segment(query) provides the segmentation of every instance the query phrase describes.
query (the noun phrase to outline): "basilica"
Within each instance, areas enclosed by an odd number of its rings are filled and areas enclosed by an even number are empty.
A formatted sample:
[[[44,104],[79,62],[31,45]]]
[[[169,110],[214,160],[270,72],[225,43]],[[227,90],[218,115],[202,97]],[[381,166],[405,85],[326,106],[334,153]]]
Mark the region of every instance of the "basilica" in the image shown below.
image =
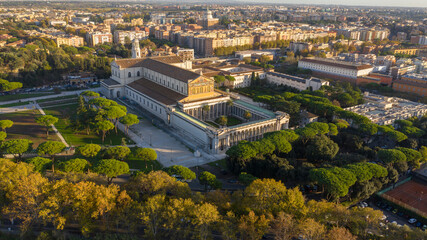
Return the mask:
[[[195,146],[207,152],[214,154],[222,153],[232,146],[243,140],[252,141],[260,139],[265,133],[288,128],[289,115],[283,112],[272,112],[241,100],[233,94],[215,89],[213,80],[193,70],[191,61],[185,60],[179,56],[168,56],[141,58],[137,39],[133,44],[132,54],[133,58],[127,59],[117,59],[111,63],[111,77],[102,82],[102,93],[109,98],[126,98],[134,102],[150,113],[162,120],[179,134],[187,139],[191,139]],[[239,124],[231,126],[222,126],[215,124],[215,120],[222,116],[230,117],[241,120]]]

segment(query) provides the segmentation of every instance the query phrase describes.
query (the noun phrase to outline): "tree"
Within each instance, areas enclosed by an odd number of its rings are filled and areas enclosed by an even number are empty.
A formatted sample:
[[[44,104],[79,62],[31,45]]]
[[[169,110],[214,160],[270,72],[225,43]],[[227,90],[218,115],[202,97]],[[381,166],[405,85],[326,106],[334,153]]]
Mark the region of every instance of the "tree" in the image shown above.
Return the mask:
[[[92,158],[96,156],[99,152],[101,150],[101,146],[100,146],[97,144],[86,144],[81,146],[77,149],[79,153],[83,156],[88,158]]]
[[[46,141],[38,146],[37,151],[38,154],[41,155],[49,155],[52,161],[52,171],[54,174],[55,170],[55,161],[54,156],[57,154],[62,152],[66,147],[64,143],[56,141]]]
[[[2,79],[0,79],[0,92],[7,91],[11,91],[15,90],[19,88],[22,88],[23,84],[19,82],[10,82],[6,80]]]
[[[283,212],[279,212],[277,216],[271,221],[271,233],[272,233],[275,240],[291,240],[295,234],[295,225],[292,215],[287,214]]]
[[[196,228],[196,232],[197,234],[199,239],[206,240],[213,230],[211,229],[214,224],[220,220],[220,215],[217,209],[217,207],[209,203],[202,203],[197,205],[196,204],[193,214],[193,218],[192,223]]]
[[[318,162],[332,160],[338,152],[339,148],[337,144],[326,136],[324,135],[319,135],[321,136],[317,136],[310,140],[310,142],[306,148],[306,155],[308,160],[313,161],[320,161]]]
[[[316,130],[318,135],[325,134],[329,132],[329,127],[327,123],[317,122],[313,122],[306,125],[306,128],[312,128]]]
[[[304,201],[304,197],[300,191],[296,188],[292,189],[287,189],[285,185],[281,181],[277,181],[273,179],[255,179],[244,191],[244,196],[247,196],[242,201],[241,206],[245,209],[251,209],[257,214],[277,214],[280,212],[291,214],[297,217],[305,215],[306,209]]]
[[[87,90],[87,91],[82,92],[80,95],[88,98],[91,99],[100,97],[100,94],[96,92]]]
[[[420,165],[420,161],[422,160],[422,156],[421,153],[415,150],[407,148],[401,147],[394,148],[400,151],[405,154],[406,158],[406,159],[412,166],[413,167],[418,168]]]
[[[157,159],[157,155],[156,151],[150,148],[136,148],[134,152],[134,156],[141,160],[145,161],[146,169],[147,167],[147,162],[149,161],[153,161]]]
[[[107,118],[113,121],[114,123],[115,131],[117,134],[117,125],[118,119],[125,116],[126,115],[126,111],[124,111],[121,107],[117,106],[109,106],[111,107],[107,107],[105,113]]]
[[[212,189],[216,189],[221,188],[221,182],[220,182],[217,180],[215,175],[209,172],[205,171],[203,171],[199,176],[199,183],[205,186],[205,191],[207,191],[208,187],[208,186]]]
[[[364,134],[371,136],[377,133],[378,131],[377,125],[376,124],[368,123],[362,123],[364,124],[360,124],[358,129]]]
[[[83,173],[88,168],[89,164],[89,163],[87,160],[79,158],[74,158],[76,159],[71,159],[66,161],[62,163],[62,167],[61,165],[63,171],[66,172]]]
[[[214,76],[214,79],[215,83],[219,84],[223,84],[221,83],[225,82],[225,77],[221,75],[218,75]]]
[[[174,165],[172,166],[165,169],[165,170],[169,175],[174,176],[174,175],[180,178],[187,180],[192,180],[196,178],[196,174],[188,168],[183,166],[178,165]]]
[[[0,132],[0,148],[1,146],[1,142],[5,140],[7,136],[7,133],[5,132]]]
[[[220,116],[217,121],[217,123],[221,125],[222,126],[226,126],[228,121],[227,117],[223,115],[224,116]]]
[[[14,121],[8,120],[0,120],[0,127],[2,130],[2,131],[6,132],[6,128],[8,128],[12,127],[14,123],[12,122]]]
[[[111,184],[112,180],[118,176],[129,172],[129,167],[127,163],[126,162],[122,162],[114,159],[102,159],[104,160],[100,160],[100,161],[95,168],[95,172],[105,175],[107,178],[107,184]]]
[[[283,153],[287,154],[288,153],[292,150],[292,146],[291,145],[286,139],[287,138],[286,135],[285,135],[280,132],[279,132],[275,134],[268,135],[267,139],[271,141],[275,146],[275,151],[278,153]]]
[[[381,161],[385,163],[392,163],[396,162],[405,161],[407,160],[405,154],[400,151],[396,149],[382,149],[377,152],[377,158]]]
[[[36,122],[41,125],[46,127],[47,128],[46,133],[47,138],[49,136],[49,132],[50,126],[58,122],[58,118],[55,117],[51,115],[43,115],[37,118],[36,117]]]
[[[247,172],[241,172],[239,175],[239,181],[244,184],[246,185],[250,185],[254,180],[259,179],[251,174],[245,173]]]
[[[106,149],[105,154],[108,158],[123,160],[126,156],[130,154],[130,152],[131,152],[129,148],[124,146],[116,146],[114,147],[110,147]]]
[[[114,128],[114,124],[109,121],[105,120],[101,120],[96,123],[96,129],[100,132],[102,132],[102,143],[104,143],[106,133]]]
[[[14,140],[9,140],[2,143],[2,150],[3,148],[5,153],[16,155],[14,156],[18,158],[19,162],[20,161],[22,160],[22,155],[26,152],[30,150],[32,146],[32,141],[31,141],[27,139],[12,139]]]
[[[27,159],[26,162],[34,166],[34,170],[40,173],[44,173],[51,165],[52,164],[52,160],[47,158],[39,157],[32,157],[34,158]]]
[[[311,218],[308,218],[298,223],[297,230],[299,234],[299,235],[306,239],[317,240],[321,240],[326,230],[324,225],[321,224]]]
[[[407,139],[408,137],[404,134],[398,131],[394,130],[391,130],[386,133],[389,138],[396,142],[402,142],[402,141]]]
[[[120,119],[120,123],[121,123],[125,125],[125,130],[127,135],[129,127],[136,124],[139,124],[139,120],[137,116],[137,115],[132,114],[128,114],[126,115]]]
[[[334,136],[338,135],[339,131],[338,133],[338,129],[337,125],[333,124],[334,123],[330,123],[328,124],[329,128],[329,134],[330,136]]]
[[[266,219],[264,215],[259,216],[258,218],[252,210],[248,214],[241,217],[238,224],[238,229],[242,239],[253,240],[258,240],[262,238],[267,231],[268,229],[268,223],[269,223],[268,219]]]
[[[243,117],[248,121],[252,118],[252,114],[250,112],[246,110],[244,113],[244,116]]]

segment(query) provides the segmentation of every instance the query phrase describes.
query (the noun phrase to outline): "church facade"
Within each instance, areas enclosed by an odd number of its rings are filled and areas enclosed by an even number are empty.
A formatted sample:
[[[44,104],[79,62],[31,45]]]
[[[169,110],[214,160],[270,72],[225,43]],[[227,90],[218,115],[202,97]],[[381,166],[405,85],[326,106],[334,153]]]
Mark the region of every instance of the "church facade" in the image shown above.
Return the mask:
[[[119,98],[124,97],[129,99],[160,119],[179,133],[188,139],[192,139],[195,146],[207,152],[215,154],[222,153],[232,146],[243,140],[252,141],[262,138],[264,133],[288,128],[289,115],[282,112],[272,112],[243,101],[229,93],[214,89],[214,81],[195,72],[191,71],[192,67],[191,61],[184,61],[180,56],[169,56],[165,57],[139,58],[114,60],[111,64],[112,76],[102,82],[102,93],[109,98]],[[221,116],[227,116],[240,119],[242,123],[234,126],[220,126],[214,123]]]

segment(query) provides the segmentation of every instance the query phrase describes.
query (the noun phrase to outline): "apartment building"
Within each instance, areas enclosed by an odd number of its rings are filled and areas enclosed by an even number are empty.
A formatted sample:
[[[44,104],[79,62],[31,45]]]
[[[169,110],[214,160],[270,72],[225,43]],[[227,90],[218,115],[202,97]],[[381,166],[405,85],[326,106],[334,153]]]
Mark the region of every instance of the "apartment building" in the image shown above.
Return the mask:
[[[427,96],[427,76],[426,74],[422,74],[410,73],[411,74],[402,75],[400,79],[393,82],[393,89],[397,91],[403,92],[407,92],[415,94],[421,96]]]
[[[95,32],[91,32],[93,33],[87,33],[86,37],[87,39],[88,45],[91,47],[101,44],[109,42],[113,42],[113,37],[111,33]]]
[[[146,39],[148,38],[148,34],[144,31],[137,30],[133,31],[125,31],[119,30],[114,32],[114,43],[126,44],[125,43],[126,38],[127,38],[131,41],[133,41],[135,39],[141,40]]]
[[[62,36],[54,37],[53,39],[55,42],[57,46],[66,45],[72,46],[75,47],[79,47],[84,46],[84,41],[83,37],[76,36],[70,35],[66,35]]]
[[[367,75],[373,71],[373,66],[368,64],[359,64],[332,60],[320,58],[303,58],[298,63],[298,67],[305,69],[310,69],[313,73],[316,76],[329,78],[342,81],[347,81],[351,83],[355,84],[358,77]]]
[[[281,73],[271,72],[267,72],[266,75],[267,82],[271,84],[289,86],[287,87],[292,87],[301,91],[305,90],[310,89],[314,91],[318,90],[323,86],[329,86],[329,82],[327,81],[316,78],[305,79],[300,77],[290,75]]]

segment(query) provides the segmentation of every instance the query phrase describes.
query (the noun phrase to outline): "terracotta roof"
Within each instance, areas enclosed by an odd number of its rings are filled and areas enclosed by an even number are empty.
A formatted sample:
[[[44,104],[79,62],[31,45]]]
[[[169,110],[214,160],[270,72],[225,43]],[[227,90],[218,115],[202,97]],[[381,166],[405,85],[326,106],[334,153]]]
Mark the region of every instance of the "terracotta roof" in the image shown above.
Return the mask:
[[[159,73],[170,77],[186,83],[197,78],[202,76],[198,74],[189,70],[178,67],[152,59],[148,58],[141,62],[141,66]]]
[[[127,85],[128,86],[145,95],[165,105],[174,105],[179,101],[187,97],[178,93],[174,91],[162,86],[155,83],[147,79],[143,78],[141,79],[133,82]]]
[[[175,63],[179,63],[183,62],[183,60],[181,56],[177,56],[173,55],[174,56],[163,56],[147,58],[140,58],[132,59],[134,58],[119,59],[115,60],[116,64],[122,68],[139,67],[141,67],[143,62],[148,59],[152,59],[165,63],[173,64]]]
[[[343,68],[358,70],[373,68],[373,66],[367,64],[361,65],[357,65],[352,63],[337,61],[330,60],[326,59],[318,58],[305,58],[299,61],[302,61],[316,63],[321,64]]]

